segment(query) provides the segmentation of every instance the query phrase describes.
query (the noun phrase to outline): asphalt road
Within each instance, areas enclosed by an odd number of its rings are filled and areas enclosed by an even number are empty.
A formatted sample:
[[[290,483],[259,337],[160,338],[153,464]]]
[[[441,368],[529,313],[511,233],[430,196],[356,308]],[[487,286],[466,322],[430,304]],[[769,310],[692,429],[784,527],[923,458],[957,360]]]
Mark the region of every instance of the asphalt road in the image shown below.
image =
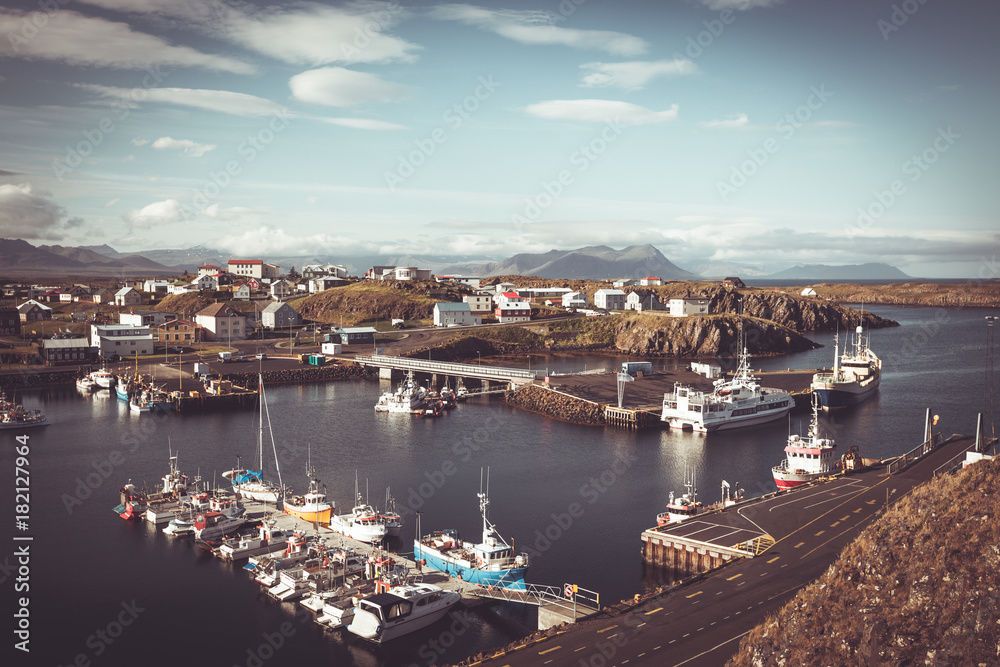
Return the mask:
[[[894,503],[931,475],[936,468],[971,444],[969,438],[946,443],[901,474],[889,476],[881,468],[814,487],[787,493],[740,508],[734,525],[757,525],[761,533],[770,533],[777,542],[759,557],[744,559],[715,572],[700,581],[640,605],[621,616],[594,619],[571,627],[564,633],[486,662],[491,665],[530,666],[614,667],[627,665],[722,666],[735,653],[741,638],[789,600],[803,586],[817,579],[843,549],[888,503]],[[725,527],[725,519],[714,522]]]

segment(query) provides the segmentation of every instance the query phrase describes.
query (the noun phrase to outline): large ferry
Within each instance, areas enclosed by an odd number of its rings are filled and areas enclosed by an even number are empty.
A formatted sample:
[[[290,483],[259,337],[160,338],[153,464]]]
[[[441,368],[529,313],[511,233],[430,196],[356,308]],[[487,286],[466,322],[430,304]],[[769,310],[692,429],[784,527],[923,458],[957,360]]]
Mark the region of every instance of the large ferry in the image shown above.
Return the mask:
[[[780,490],[793,488],[834,472],[836,467],[835,451],[837,447],[833,439],[818,438],[818,397],[814,392],[812,419],[806,436],[795,434],[790,435],[785,449],[786,459],[772,469],[774,480]]]
[[[857,326],[853,352],[845,349],[842,355],[839,349],[839,337],[835,338],[834,371],[827,373],[815,373],[810,387],[818,397],[823,410],[828,411],[849,407],[858,404],[872,396],[879,387],[882,363],[878,356],[869,349],[868,336],[863,336],[863,327]]]
[[[784,390],[762,387],[749,370],[749,355],[741,340],[741,351],[736,372],[730,380],[716,380],[712,391],[699,391],[680,383],[675,384],[674,391],[664,394],[661,420],[669,423],[671,428],[690,429],[699,432],[709,432],[756,425],[782,418],[794,407],[794,399]]]
[[[421,538],[419,524],[417,530],[418,539],[414,542],[414,559],[426,566],[475,584],[521,590],[525,589],[524,577],[529,564],[528,553],[515,554],[513,548],[500,537],[487,517],[489,502],[487,495],[481,491],[478,495],[483,522],[483,538],[480,544],[461,541],[456,530],[444,530]]]
[[[376,412],[394,412],[411,413],[417,410],[424,402],[425,390],[414,382],[412,371],[410,372],[399,385],[395,392],[385,392],[379,399],[374,408]]]

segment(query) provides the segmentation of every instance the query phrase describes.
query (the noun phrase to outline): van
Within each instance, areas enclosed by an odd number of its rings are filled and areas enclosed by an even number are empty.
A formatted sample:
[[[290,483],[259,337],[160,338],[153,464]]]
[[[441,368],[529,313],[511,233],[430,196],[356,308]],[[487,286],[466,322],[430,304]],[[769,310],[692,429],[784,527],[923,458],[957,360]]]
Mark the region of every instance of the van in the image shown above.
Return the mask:
[[[231,361],[232,357],[232,353],[228,351],[223,352],[219,352],[218,355],[220,362],[224,362],[223,363]]]

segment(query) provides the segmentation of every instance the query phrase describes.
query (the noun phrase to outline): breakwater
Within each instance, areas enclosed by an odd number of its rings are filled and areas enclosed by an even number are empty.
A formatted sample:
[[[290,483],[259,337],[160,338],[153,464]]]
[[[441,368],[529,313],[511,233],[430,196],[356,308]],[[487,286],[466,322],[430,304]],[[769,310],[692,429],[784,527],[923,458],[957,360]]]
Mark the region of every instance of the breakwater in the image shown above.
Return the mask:
[[[341,364],[266,371],[261,374],[265,385],[322,382],[334,380],[361,379],[372,376],[373,372],[360,365],[351,364]],[[258,373],[226,373],[221,375],[221,379],[231,381],[234,385],[248,387],[256,387],[258,380]]]
[[[551,418],[583,425],[605,425],[604,405],[583,399],[546,387],[532,384],[524,386],[507,394],[505,399],[508,404]]]
[[[73,384],[80,375],[76,368],[62,368],[58,369],[40,368],[26,368],[0,373],[0,389],[9,390],[32,387]]]

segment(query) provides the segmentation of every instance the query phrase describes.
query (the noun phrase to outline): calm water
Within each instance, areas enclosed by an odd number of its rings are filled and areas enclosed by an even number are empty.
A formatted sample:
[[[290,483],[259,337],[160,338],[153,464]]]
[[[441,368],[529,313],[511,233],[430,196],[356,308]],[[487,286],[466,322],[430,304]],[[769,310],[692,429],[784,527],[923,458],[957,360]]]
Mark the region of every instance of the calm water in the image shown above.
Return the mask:
[[[172,541],[145,524],[129,524],[111,514],[126,479],[153,484],[167,471],[168,445],[179,451],[181,469],[209,480],[233,466],[237,453],[251,458],[257,426],[251,413],[171,417],[132,416],[117,401],[83,397],[70,389],[47,389],[20,395],[28,407],[44,407],[53,425],[30,433],[32,650],[30,664],[69,665],[80,653],[97,665],[190,663],[228,665],[290,664],[296,660],[339,665],[398,665],[456,661],[475,651],[504,643],[534,629],[534,610],[502,605],[478,607],[464,623],[451,620],[385,648],[320,632],[294,615],[296,607],[263,601],[259,587],[234,569],[200,552],[188,541]],[[476,399],[434,421],[374,413],[372,406],[387,385],[374,380],[269,389],[268,402],[285,483],[304,490],[307,451],[339,509],[351,507],[356,471],[372,502],[380,505],[388,485],[399,503],[422,513],[423,531],[457,527],[466,539],[476,539],[481,529],[476,498],[482,467],[490,467],[491,518],[502,534],[535,557],[528,581],[556,585],[571,582],[596,591],[608,602],[630,597],[652,581],[643,579],[639,533],[654,522],[670,491],[681,491],[685,467],[695,469],[702,500],[717,501],[721,481],[738,482],[752,496],[774,490],[769,468],[780,461],[788,427],[785,422],[746,431],[707,436],[650,430],[636,433],[569,425],[505,407],[499,400]],[[841,446],[858,445],[865,457],[902,454],[921,440],[925,408],[941,416],[940,431],[974,433],[976,415],[984,406],[985,311],[872,308],[903,326],[872,332],[871,346],[886,361],[880,394],[857,409],[822,422]],[[756,369],[811,368],[832,364],[832,347],[752,362]],[[615,366],[613,358],[531,357],[532,366],[566,370]],[[0,436],[6,478],[13,477],[13,433]],[[411,545],[415,527],[411,513],[400,545]],[[13,498],[3,508],[5,525],[13,526]],[[791,428],[804,431],[806,415],[795,415]],[[12,599],[11,574],[4,583],[5,599]],[[817,334],[813,339],[830,345],[833,334]],[[13,546],[0,553],[13,565]],[[118,617],[131,623],[118,635]]]

